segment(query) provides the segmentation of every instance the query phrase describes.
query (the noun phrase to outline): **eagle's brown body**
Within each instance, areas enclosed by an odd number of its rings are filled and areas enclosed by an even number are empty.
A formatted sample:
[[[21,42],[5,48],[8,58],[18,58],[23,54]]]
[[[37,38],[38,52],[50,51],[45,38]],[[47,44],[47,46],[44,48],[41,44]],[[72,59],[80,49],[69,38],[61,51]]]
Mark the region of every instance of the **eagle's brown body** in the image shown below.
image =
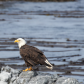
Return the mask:
[[[27,67],[32,66],[38,65],[38,64],[50,66],[51,65],[49,65],[44,61],[47,59],[43,53],[43,52],[36,48],[32,46],[26,45],[26,44],[20,48],[20,53],[25,62],[25,63]]]

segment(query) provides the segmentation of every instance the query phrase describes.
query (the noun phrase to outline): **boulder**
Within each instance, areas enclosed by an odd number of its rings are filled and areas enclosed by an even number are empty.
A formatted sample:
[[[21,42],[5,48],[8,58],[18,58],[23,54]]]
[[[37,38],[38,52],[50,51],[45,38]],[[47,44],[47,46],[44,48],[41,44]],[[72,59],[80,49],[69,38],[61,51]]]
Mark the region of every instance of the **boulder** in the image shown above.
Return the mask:
[[[59,76],[56,74],[55,76],[51,74],[47,73],[38,73],[38,75],[34,77],[30,80],[28,84],[54,84],[54,83],[57,79]]]
[[[58,79],[55,84],[79,84],[79,83],[75,78],[71,78],[67,77],[69,78],[65,77],[62,77],[58,78]]]
[[[0,84],[6,84],[10,82],[11,74],[11,73],[6,72],[2,71],[4,72],[0,73]]]
[[[27,72],[22,72],[19,76],[14,82],[13,84],[28,84],[28,83],[31,79],[31,78],[36,76],[38,74],[36,72],[32,71],[25,71]]]
[[[0,84],[79,84],[79,83],[76,79],[67,77],[60,77],[56,74],[43,73],[38,71],[28,71],[24,72],[20,70],[14,69],[8,66],[5,66],[1,68],[0,79]]]
[[[1,68],[0,79],[1,81],[5,83],[1,83],[0,84],[6,84],[7,83],[8,84],[12,84],[16,79],[19,75],[20,74],[20,70],[14,69],[8,66],[4,66]]]

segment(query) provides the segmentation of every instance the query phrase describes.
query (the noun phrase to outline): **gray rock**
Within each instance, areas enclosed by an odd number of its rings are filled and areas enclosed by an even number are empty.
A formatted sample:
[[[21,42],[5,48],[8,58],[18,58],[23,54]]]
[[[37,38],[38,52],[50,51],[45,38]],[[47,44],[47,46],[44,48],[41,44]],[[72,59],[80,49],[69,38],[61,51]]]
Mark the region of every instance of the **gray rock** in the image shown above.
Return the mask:
[[[4,66],[1,68],[1,72],[3,72],[4,71],[12,74],[18,76],[20,72],[20,70],[14,69],[8,66]]]
[[[32,77],[36,76],[38,74],[36,72],[32,71],[25,71],[27,72],[22,72],[19,76],[14,82],[13,84],[28,84],[28,83]]]
[[[76,79],[72,78],[61,77],[59,78],[58,79],[55,84],[79,84],[79,83]]]
[[[16,69],[14,69],[8,66],[4,66],[1,68],[1,73],[0,74],[2,74],[3,75],[3,77],[2,76],[0,80],[7,82],[7,84],[9,83],[12,84],[16,79],[19,76],[20,73],[20,71]],[[3,79],[4,78],[4,79]]]
[[[0,84],[9,84],[7,82],[1,81],[0,80]]]
[[[56,74],[53,75],[53,74],[39,72],[33,71],[20,72],[19,70],[11,68],[12,67],[7,66],[6,67],[2,67],[1,69],[0,78],[0,84],[79,84],[77,80],[73,78],[60,77]]]
[[[2,84],[6,83],[5,84],[9,82],[11,78],[11,73],[6,72],[2,71],[4,72],[0,73],[0,83],[1,84],[1,82],[5,82]]]
[[[38,76],[34,77],[30,80],[28,84],[53,84],[54,81],[53,80],[51,77],[52,76],[47,75],[43,76],[45,75],[40,76],[39,74]]]
[[[54,80],[55,82],[58,77],[56,73],[56,76],[49,74],[42,73],[38,73],[34,71],[28,71],[26,72],[22,72],[19,76],[14,82],[13,84],[54,84]],[[57,78],[56,79],[56,77],[57,77]]]

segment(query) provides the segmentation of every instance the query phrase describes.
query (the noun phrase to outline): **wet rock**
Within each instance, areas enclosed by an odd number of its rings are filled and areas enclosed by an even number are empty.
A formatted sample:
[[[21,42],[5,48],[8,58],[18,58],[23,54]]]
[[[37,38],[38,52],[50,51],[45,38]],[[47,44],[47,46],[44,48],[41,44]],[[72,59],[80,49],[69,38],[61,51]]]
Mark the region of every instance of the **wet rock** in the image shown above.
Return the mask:
[[[71,41],[68,37],[67,40],[67,41]]]
[[[71,74],[71,71],[66,71],[65,74]]]
[[[0,19],[0,21],[5,21],[5,19]]]
[[[63,61],[66,61],[66,59],[63,59]]]
[[[72,78],[61,77],[59,78],[58,79],[55,84],[79,84],[79,83],[76,79]]]

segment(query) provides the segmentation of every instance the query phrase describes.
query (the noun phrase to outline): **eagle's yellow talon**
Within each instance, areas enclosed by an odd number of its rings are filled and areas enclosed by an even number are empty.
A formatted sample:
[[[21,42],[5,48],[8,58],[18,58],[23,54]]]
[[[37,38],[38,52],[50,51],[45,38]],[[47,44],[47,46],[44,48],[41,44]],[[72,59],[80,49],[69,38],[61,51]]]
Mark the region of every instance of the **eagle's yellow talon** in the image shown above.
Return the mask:
[[[29,71],[33,70],[31,66],[29,69]]]
[[[30,68],[28,68],[22,71],[29,71],[33,70],[31,66]]]
[[[27,69],[23,70],[24,71],[28,71],[28,67]]]

